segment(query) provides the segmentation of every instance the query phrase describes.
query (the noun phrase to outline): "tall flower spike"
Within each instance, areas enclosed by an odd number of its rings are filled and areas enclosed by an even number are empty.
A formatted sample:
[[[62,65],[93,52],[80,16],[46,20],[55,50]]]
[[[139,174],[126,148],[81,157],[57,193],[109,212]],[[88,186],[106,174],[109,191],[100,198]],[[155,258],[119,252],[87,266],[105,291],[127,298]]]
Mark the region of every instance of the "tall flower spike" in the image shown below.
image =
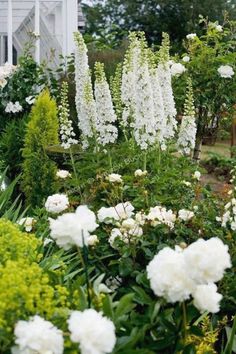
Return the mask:
[[[120,121],[122,117],[123,106],[121,98],[121,92],[122,72],[122,65],[123,64],[119,63],[116,68],[114,76],[111,77],[110,85],[111,87],[112,98],[117,117]]]
[[[124,59],[122,74],[121,89],[121,99],[124,106],[121,121],[121,126],[124,128],[128,126],[133,120],[135,100],[136,85],[135,87],[136,80],[138,61],[140,54],[140,44],[136,33],[130,33],[129,38],[130,43]]]
[[[187,85],[187,89],[185,101],[184,106],[184,114],[182,119],[178,138],[177,143],[178,148],[181,153],[188,155],[190,154],[195,145],[196,132],[195,111],[194,103],[193,94],[192,82],[190,78],[188,78]]]
[[[161,87],[164,106],[164,110],[165,114],[164,123],[163,139],[167,140],[174,137],[177,126],[177,122],[175,118],[177,113],[175,106],[175,104],[172,87],[171,78],[171,73],[169,63],[169,37],[167,33],[163,33],[163,38],[162,45],[158,54],[159,62],[157,70],[158,70],[158,74],[159,80]],[[164,140],[163,142],[162,147],[165,148]]]
[[[150,70],[148,56],[149,53],[147,48],[145,39],[141,36],[139,41],[140,53],[139,57],[137,61],[137,68],[135,78],[135,85],[134,108],[134,120],[132,124],[134,131],[134,135],[136,142],[141,149],[145,150],[156,142],[156,124],[154,111],[153,92],[152,84],[150,74]]]
[[[81,135],[83,148],[86,148],[88,145],[87,137],[91,137],[91,132],[94,128],[89,123],[96,121],[96,115],[92,106],[91,111],[88,106],[88,102],[94,106],[91,79],[91,77],[88,63],[87,48],[82,35],[77,31],[74,36],[76,46],[75,51],[75,73],[76,93],[76,97],[75,99],[78,118],[78,125],[83,135]]]
[[[78,141],[74,138],[75,134],[73,129],[72,122],[70,119],[69,105],[68,100],[68,84],[65,80],[62,84],[61,93],[61,103],[59,107],[59,120],[60,128],[61,146],[65,149],[66,149],[70,148],[72,144],[77,144]]]
[[[95,85],[95,98],[97,114],[97,124],[96,128],[98,136],[98,143],[103,146],[116,141],[118,134],[117,127],[112,123],[115,123],[117,119],[114,109],[113,105],[110,91],[109,86],[107,82],[104,70],[104,64],[96,62],[95,67],[95,72],[96,76]]]

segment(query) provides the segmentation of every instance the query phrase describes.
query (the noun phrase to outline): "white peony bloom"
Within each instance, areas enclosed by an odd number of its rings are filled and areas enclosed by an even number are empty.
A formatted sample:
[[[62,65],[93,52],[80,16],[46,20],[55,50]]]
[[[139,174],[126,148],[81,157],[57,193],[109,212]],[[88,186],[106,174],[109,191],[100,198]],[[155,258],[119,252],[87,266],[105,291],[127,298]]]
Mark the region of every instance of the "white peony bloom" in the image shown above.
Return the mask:
[[[65,210],[69,207],[69,201],[67,196],[63,194],[55,194],[53,195],[48,197],[46,201],[45,206],[46,210],[51,213],[60,213]]]
[[[234,76],[234,71],[232,67],[228,65],[222,65],[218,68],[217,72],[218,70],[219,75],[223,78],[232,78],[233,74]]]
[[[27,96],[25,100],[26,102],[27,103],[30,105],[33,105],[35,102],[36,98],[33,96],[28,96],[28,98]]]
[[[199,181],[201,177],[201,175],[200,171],[195,171],[193,175],[193,178]]]
[[[184,73],[186,70],[185,66],[180,63],[174,63],[171,67],[171,75],[173,76],[177,76],[177,77]]]
[[[185,56],[182,58],[183,62],[187,62],[186,63],[190,61],[190,57],[189,56]]]
[[[186,37],[188,40],[192,40],[196,38],[197,37],[196,33],[191,33],[186,36]]]
[[[202,313],[206,311],[213,313],[217,313],[220,309],[220,304],[219,304],[223,296],[217,292],[217,286],[213,283],[209,283],[211,284],[202,285],[198,285],[195,290],[193,294],[194,301],[193,302],[195,307]]]
[[[184,209],[180,209],[182,210],[179,210],[178,215],[179,219],[185,221],[187,221],[194,217],[194,212]]]
[[[120,183],[124,182],[122,180],[122,176],[118,174],[112,173],[113,174],[109,174],[107,177],[107,180],[112,183]]]
[[[82,312],[78,311],[73,311],[68,321],[69,330],[71,333],[71,341],[81,344],[80,345],[81,354],[103,354],[110,353],[113,351],[116,341],[115,331],[115,327],[112,321],[106,317],[99,313],[93,309],[87,309]]]
[[[108,224],[113,222],[115,219],[115,221],[119,221],[125,219],[126,219],[132,216],[134,208],[130,202],[126,202],[124,203],[120,203],[118,204],[114,207],[108,207],[110,208],[103,207],[99,209],[98,214],[98,218],[99,222],[104,222]]]
[[[67,179],[65,178],[71,177],[71,175],[69,171],[65,170],[58,170],[56,174],[57,177],[63,179]]]
[[[223,278],[224,272],[227,268],[231,267],[231,263],[230,256],[228,252],[228,246],[223,244],[223,243],[219,238],[213,237],[208,240],[200,239],[188,246],[184,251],[184,257],[186,262],[189,275],[196,283],[201,284],[206,284],[210,282],[216,282]]]
[[[96,222],[96,217],[94,213],[85,206],[79,206],[74,213],[66,213],[60,216],[55,220],[50,218],[49,220],[50,224],[51,236],[56,242],[58,246],[63,248],[67,250],[75,245],[79,247],[83,247],[84,245],[88,245],[90,233],[94,231],[98,226]]]
[[[17,223],[24,226],[26,232],[31,232],[36,221],[35,220],[33,217],[24,217],[26,218],[21,218]]]
[[[134,172],[134,176],[137,177],[143,177],[147,175],[147,171],[146,170],[144,171],[140,169],[138,169]]]
[[[88,238],[88,245],[91,246],[95,246],[98,242],[99,244],[99,240],[97,236],[98,235],[90,235]]]
[[[188,275],[185,263],[183,252],[173,250],[169,247],[165,247],[164,249],[159,252],[147,266],[147,276],[150,281],[151,287],[155,294],[158,296],[164,297],[168,302],[174,303],[178,301],[183,301],[189,298],[194,289],[194,283]]]
[[[14,353],[25,354],[25,353],[30,354],[62,354],[64,344],[63,335],[62,331],[58,329],[50,322],[45,320],[39,316],[36,315],[28,321],[18,321],[15,327],[14,333],[16,338],[15,342],[17,346],[13,351]]]

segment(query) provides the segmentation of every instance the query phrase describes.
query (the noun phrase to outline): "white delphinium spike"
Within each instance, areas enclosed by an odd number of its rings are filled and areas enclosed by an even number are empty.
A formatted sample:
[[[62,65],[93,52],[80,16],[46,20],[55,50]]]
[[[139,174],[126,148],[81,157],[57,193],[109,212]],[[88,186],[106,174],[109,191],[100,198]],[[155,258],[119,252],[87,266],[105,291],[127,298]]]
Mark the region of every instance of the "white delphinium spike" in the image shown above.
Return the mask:
[[[178,139],[177,144],[178,148],[181,153],[189,155],[194,147],[195,145],[196,132],[197,130],[195,119],[195,112],[193,95],[193,91],[191,79],[189,77],[187,84],[187,90],[185,102],[184,107],[184,114],[181,123]]]
[[[159,52],[159,62],[157,70],[158,70],[159,81],[161,86],[163,101],[164,105],[165,119],[165,128],[163,134],[163,138],[168,139],[174,137],[177,125],[177,122],[175,118],[177,113],[175,106],[175,104],[172,87],[171,78],[171,74],[169,62],[169,37],[167,33],[163,33],[163,38],[162,45]]]
[[[130,45],[125,55],[123,66],[122,74],[121,91],[121,98],[124,108],[122,115],[121,124],[122,127],[126,127],[133,119],[134,111],[134,101],[136,89],[136,81],[137,67],[138,59],[140,55],[140,44],[137,37],[137,33],[131,33],[129,36]]]
[[[83,117],[83,124],[81,120],[80,128],[82,132],[82,145],[83,149],[87,148],[89,144],[88,139],[91,138],[95,138],[96,140],[96,134],[97,116],[95,99],[94,98],[92,85],[91,81],[91,77],[90,72],[84,85],[83,96],[81,104],[81,117]]]
[[[104,64],[100,63],[96,63],[95,66],[96,79],[95,82],[95,98],[97,114],[97,124],[96,128],[98,137],[98,143],[104,146],[107,144],[115,142],[117,138],[118,134],[118,129],[114,124],[117,119],[114,109],[113,105],[110,91],[109,86],[107,82],[104,70]]]
[[[68,83],[64,81],[62,84],[61,93],[61,103],[59,107],[59,120],[60,126],[61,146],[65,149],[66,149],[70,148],[72,144],[77,144],[78,140],[74,139],[75,135],[72,125],[72,121],[70,120],[70,116],[68,98]]]
[[[154,58],[153,53],[154,52],[150,51],[150,58],[152,55],[153,59],[153,63],[151,63],[150,73],[150,77],[151,81],[153,94],[154,114],[155,123],[156,129],[156,141],[160,144],[164,143],[163,142],[163,134],[165,127],[165,117],[164,106],[161,88],[159,80],[158,71],[156,67]]]
[[[134,120],[132,124],[134,131],[134,135],[136,142],[141,149],[145,150],[156,142],[156,124],[154,110],[153,91],[150,74],[150,70],[148,56],[148,51],[146,45],[145,39],[141,37],[140,42],[141,53],[138,59],[136,76],[135,85],[135,97],[134,116]]]

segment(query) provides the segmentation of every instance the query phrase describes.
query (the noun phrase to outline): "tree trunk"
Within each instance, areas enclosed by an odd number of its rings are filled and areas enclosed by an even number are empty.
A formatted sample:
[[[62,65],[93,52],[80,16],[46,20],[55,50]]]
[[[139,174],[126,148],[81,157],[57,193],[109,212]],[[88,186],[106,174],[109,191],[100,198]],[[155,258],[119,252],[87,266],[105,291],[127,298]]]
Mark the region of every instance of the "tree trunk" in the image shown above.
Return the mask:
[[[197,161],[197,163],[200,159],[201,152],[202,142],[202,138],[198,137],[200,138],[196,139],[196,140],[195,146],[193,154],[193,159]]]

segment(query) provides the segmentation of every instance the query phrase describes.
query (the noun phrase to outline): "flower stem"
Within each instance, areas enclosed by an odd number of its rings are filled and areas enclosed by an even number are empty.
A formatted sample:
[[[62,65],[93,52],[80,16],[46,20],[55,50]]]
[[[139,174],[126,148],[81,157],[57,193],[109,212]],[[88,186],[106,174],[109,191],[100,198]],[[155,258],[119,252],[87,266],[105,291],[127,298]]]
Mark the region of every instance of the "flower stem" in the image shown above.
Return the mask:
[[[186,343],[187,333],[187,319],[186,306],[185,302],[182,303],[183,315],[183,340],[184,344]]]
[[[72,165],[73,170],[76,180],[77,181],[78,181],[78,177],[75,165],[74,157],[73,156],[72,149],[71,148],[69,149],[70,153],[70,157]]]
[[[87,264],[88,262],[87,253],[85,251],[86,246],[84,244],[83,249],[83,255],[80,248],[81,247],[77,247],[78,253],[84,270],[86,282],[87,291],[88,307],[89,309],[91,306],[90,288],[89,280]],[[84,236],[83,238],[83,245],[84,243]]]

